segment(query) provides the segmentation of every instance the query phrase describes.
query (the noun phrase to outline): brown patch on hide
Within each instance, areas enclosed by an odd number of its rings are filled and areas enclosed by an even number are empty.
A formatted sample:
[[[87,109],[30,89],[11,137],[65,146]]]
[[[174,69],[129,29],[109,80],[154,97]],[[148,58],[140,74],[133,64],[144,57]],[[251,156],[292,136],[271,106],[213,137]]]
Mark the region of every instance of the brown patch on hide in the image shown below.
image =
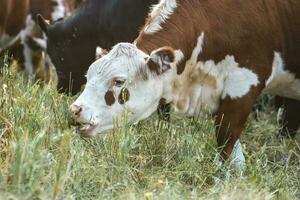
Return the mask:
[[[190,84],[194,85],[199,84],[205,86],[209,86],[211,88],[216,89],[217,87],[217,82],[215,77],[206,73],[202,70],[200,69],[198,69],[194,71],[195,72],[191,74],[190,79]]]
[[[158,75],[162,74],[161,73],[160,68],[160,66],[156,63],[150,58],[147,63],[147,65],[150,71]]]
[[[140,67],[136,73],[135,77],[140,80],[147,81],[149,77],[148,78],[148,73],[146,68],[144,67]]]
[[[177,109],[181,111],[184,111],[184,109],[186,106],[186,99],[183,98],[179,100],[176,104]]]
[[[107,105],[110,106],[114,104],[115,103],[115,99],[113,91],[109,90],[106,92],[106,93],[104,98]]]
[[[127,88],[122,88],[118,98],[118,102],[121,104],[124,104],[129,100],[130,94]]]
[[[202,69],[197,65],[195,66],[188,62],[186,64],[185,70],[182,75],[180,80],[182,80],[181,82],[182,88],[192,88],[196,86],[204,86],[209,87],[213,89],[216,89],[217,87],[217,82],[216,77],[215,77]],[[175,86],[177,85],[179,84],[175,84]]]

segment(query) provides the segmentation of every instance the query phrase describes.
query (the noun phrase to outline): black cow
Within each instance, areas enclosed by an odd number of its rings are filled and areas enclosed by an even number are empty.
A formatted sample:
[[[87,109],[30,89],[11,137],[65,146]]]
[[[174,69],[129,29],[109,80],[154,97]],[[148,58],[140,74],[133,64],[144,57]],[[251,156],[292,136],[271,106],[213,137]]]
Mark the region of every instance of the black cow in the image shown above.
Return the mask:
[[[89,66],[95,59],[95,51],[97,46],[107,49],[111,48],[114,44],[123,41],[131,42],[137,37],[139,28],[144,24],[147,15],[151,6],[159,1],[157,0],[88,0],[75,12],[69,17],[52,25],[48,25],[45,21],[42,16],[38,15],[38,22],[41,28],[47,36],[47,51],[52,61],[56,68],[58,76],[58,88],[60,91],[67,92],[74,94],[78,92],[85,81],[85,74]]]

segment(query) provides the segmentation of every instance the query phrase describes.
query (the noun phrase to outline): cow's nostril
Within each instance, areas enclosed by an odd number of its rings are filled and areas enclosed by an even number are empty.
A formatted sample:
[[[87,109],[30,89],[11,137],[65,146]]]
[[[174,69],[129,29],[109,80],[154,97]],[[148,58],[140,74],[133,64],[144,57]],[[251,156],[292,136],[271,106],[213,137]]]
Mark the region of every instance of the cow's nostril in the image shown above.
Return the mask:
[[[70,110],[75,116],[79,116],[80,112],[81,114],[82,108],[83,107],[76,105],[72,105],[70,109]]]
[[[75,114],[75,115],[79,115],[82,110],[81,106],[79,109]]]

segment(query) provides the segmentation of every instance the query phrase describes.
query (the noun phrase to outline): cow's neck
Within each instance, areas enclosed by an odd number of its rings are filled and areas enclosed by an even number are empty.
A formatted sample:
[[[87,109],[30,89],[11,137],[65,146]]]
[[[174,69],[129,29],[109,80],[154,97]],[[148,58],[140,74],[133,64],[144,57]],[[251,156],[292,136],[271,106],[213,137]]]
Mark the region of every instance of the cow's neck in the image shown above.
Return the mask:
[[[163,82],[164,88],[162,97],[169,103],[173,103],[178,110],[186,113],[193,114],[203,108],[194,107],[200,105],[204,108],[206,104],[195,103],[193,106],[188,101],[194,98],[202,100],[206,100],[206,99],[196,97],[193,91],[197,88],[211,88],[211,85],[216,84],[214,79],[200,71],[195,67],[198,59],[198,55],[192,55],[196,47],[202,48],[202,43],[199,38],[203,40],[204,33],[208,28],[207,22],[205,18],[201,21],[195,21],[196,25],[192,21],[188,21],[185,20],[193,18],[193,12],[187,12],[187,9],[194,10],[188,0],[177,0],[177,3],[180,2],[180,7],[178,7],[174,10],[175,14],[170,16],[166,22],[161,24],[161,29],[153,33],[147,33],[147,25],[149,28],[149,21],[153,20],[148,18],[148,21],[135,42],[136,46],[141,50],[148,54],[149,54],[154,50],[166,46],[170,46],[175,49],[179,50],[183,53],[183,57],[171,70],[171,71],[163,75]],[[219,95],[219,91],[215,92],[213,89],[209,91],[213,97]],[[195,82],[190,80],[191,75],[195,76],[195,74],[199,76]],[[211,110],[215,110],[217,106],[215,102],[214,104],[209,106]],[[205,12],[199,8],[196,14],[198,15]]]
[[[169,46],[177,50],[181,50],[184,55],[184,57],[180,63],[178,63],[177,69],[177,73],[180,74],[184,71],[184,65],[187,59],[190,57],[191,53],[189,46],[193,46],[194,42],[194,41],[189,39],[189,37],[187,40],[183,39],[178,39],[184,37],[180,36],[177,37],[175,32],[175,30],[173,34],[169,32],[169,33],[162,31],[161,31],[156,34],[151,34],[153,35],[142,33],[136,41],[136,44],[138,48],[147,54],[150,55],[152,51],[165,46]],[[174,35],[174,37],[171,36]]]

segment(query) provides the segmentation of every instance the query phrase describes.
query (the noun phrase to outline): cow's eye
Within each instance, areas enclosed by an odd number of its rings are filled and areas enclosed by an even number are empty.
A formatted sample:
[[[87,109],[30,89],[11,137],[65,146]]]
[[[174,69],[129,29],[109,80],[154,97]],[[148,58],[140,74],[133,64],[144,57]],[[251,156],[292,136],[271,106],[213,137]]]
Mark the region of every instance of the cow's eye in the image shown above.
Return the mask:
[[[117,87],[120,87],[124,85],[125,81],[124,79],[117,79],[114,81],[114,85]]]

